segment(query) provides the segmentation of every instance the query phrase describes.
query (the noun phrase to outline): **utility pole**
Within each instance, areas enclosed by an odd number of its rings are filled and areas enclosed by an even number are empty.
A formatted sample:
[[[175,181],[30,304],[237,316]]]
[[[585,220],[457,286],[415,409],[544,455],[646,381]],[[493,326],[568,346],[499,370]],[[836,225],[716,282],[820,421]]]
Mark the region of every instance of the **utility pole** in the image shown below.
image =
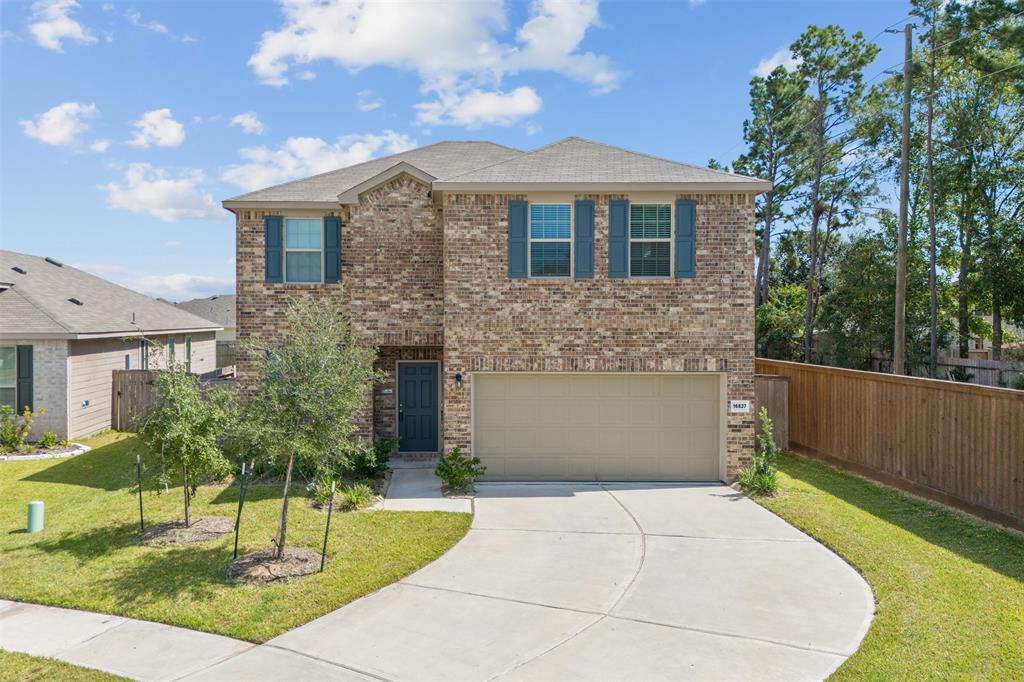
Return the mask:
[[[909,180],[910,106],[911,102],[912,42],[912,24],[907,24],[904,31],[905,35],[904,90],[902,129],[900,195],[895,303],[895,328],[893,352],[893,373],[899,375],[905,374],[905,353],[906,345],[905,336],[906,304],[907,247]]]
[[[936,3],[933,2],[929,12],[930,25],[929,38],[929,81],[927,103],[927,132],[926,153],[928,205],[929,251],[930,331],[929,376],[937,379],[937,362],[938,356],[937,341],[937,289],[936,266],[937,259],[934,190],[933,147],[933,126],[934,112],[933,108],[935,81],[935,19]]]

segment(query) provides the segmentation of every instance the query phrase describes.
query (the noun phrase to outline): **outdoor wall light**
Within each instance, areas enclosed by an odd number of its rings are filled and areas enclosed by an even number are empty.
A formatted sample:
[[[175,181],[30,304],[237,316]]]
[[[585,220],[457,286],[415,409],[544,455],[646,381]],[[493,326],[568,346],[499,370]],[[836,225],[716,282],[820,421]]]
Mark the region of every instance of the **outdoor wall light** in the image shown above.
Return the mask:
[[[463,376],[461,372],[457,372],[454,377],[456,387],[460,387],[461,389]]]

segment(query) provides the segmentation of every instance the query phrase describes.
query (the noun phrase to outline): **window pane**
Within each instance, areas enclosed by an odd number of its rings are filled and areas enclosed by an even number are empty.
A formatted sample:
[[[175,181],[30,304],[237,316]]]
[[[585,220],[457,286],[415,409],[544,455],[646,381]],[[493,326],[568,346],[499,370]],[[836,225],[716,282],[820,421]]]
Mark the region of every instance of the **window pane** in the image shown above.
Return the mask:
[[[670,244],[666,242],[631,242],[630,247],[630,254],[631,266],[630,275],[634,277],[657,276],[670,276]]]
[[[669,204],[630,204],[630,236],[634,239],[646,239],[667,238],[671,237],[671,208]]]
[[[16,347],[2,347],[0,350],[0,386],[7,387],[16,385]]]
[[[313,249],[321,249],[321,219],[286,219],[286,248]]]
[[[15,402],[16,402],[16,388],[0,388],[0,406],[6,405],[12,408],[12,410],[16,410]]]
[[[571,210],[568,204],[551,205],[537,204],[530,204],[530,238],[535,239],[569,239],[571,235],[570,218]]]
[[[532,242],[531,247],[531,277],[570,277],[570,244],[566,242]]]
[[[286,252],[286,281],[291,282],[321,282],[321,252]]]

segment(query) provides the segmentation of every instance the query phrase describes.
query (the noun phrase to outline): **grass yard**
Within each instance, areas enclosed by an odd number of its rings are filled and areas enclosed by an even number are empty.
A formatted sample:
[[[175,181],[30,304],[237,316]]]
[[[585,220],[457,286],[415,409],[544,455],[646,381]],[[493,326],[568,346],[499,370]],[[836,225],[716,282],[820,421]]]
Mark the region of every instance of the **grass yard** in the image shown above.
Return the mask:
[[[833,675],[832,680],[902,680],[949,679],[1024,680],[1024,536],[971,518],[937,504],[923,501],[808,459],[787,454],[779,460],[781,487],[779,496],[758,501],[837,552],[859,570],[871,584],[877,603],[876,617],[860,649]]]
[[[54,659],[30,656],[25,654],[0,650],[0,682],[33,682],[47,680],[61,680],[65,682],[117,682],[127,679],[100,671],[77,666]]]
[[[398,580],[438,557],[465,535],[472,519],[469,514],[393,512],[334,513],[326,571],[284,584],[256,587],[233,583],[224,576],[232,557],[233,533],[204,544],[161,548],[139,545],[138,502],[133,492],[135,452],[144,446],[128,434],[107,433],[86,441],[95,450],[71,459],[0,463],[0,598],[90,610],[167,623],[256,642],[263,641]],[[280,507],[280,485],[251,485],[246,495],[239,555],[271,546]],[[289,513],[289,545],[321,549],[326,513],[311,508],[301,486],[295,486]],[[192,515],[235,516],[238,488],[223,485],[201,487],[192,503]],[[147,492],[144,497],[147,524],[183,518],[181,487],[162,494]],[[27,501],[40,499],[46,502],[45,531],[31,535],[25,532]]]

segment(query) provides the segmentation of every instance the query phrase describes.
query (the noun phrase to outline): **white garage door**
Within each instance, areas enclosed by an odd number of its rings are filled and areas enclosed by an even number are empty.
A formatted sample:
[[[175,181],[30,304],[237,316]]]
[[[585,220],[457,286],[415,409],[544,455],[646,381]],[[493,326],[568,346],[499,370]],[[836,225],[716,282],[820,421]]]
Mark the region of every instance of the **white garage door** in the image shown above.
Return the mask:
[[[473,451],[487,467],[486,480],[717,480],[720,476],[721,426],[720,421],[721,375],[715,374],[474,373],[473,381]]]

